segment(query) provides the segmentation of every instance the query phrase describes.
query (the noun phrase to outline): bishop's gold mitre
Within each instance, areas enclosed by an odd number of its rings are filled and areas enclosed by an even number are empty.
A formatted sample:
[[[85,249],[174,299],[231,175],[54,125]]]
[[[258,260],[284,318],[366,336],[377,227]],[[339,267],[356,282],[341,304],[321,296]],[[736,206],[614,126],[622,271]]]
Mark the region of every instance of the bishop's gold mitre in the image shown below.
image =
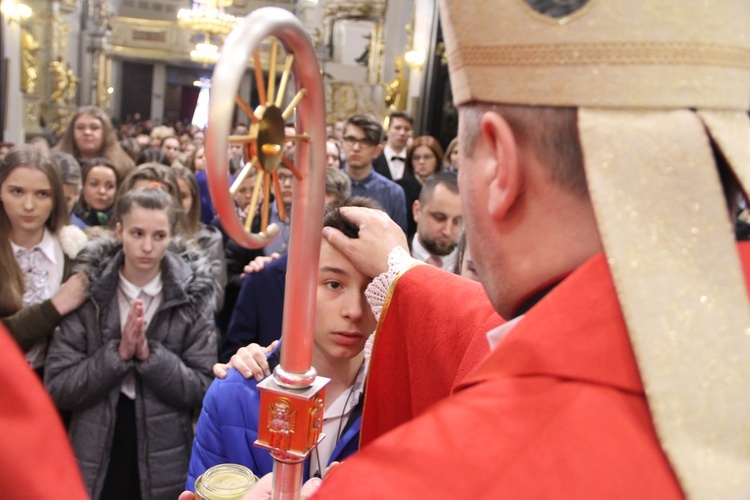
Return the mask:
[[[662,0],[441,0],[440,8],[455,104],[474,102],[577,107],[579,132],[588,185],[605,249],[660,441],[687,495],[696,498],[750,498],[750,307],[734,238],[733,214],[728,213],[714,155],[723,156],[747,194],[750,181],[750,3],[746,0],[684,1]]]
[[[443,1],[443,24],[450,66],[452,87],[455,103],[460,104],[473,100],[511,104],[605,107],[749,109],[750,101],[750,3],[742,0],[676,2],[672,0],[634,1],[630,0],[548,1],[549,4],[581,4],[577,9],[570,6],[568,16],[554,17],[539,12],[531,6],[545,1],[499,0],[456,2]]]

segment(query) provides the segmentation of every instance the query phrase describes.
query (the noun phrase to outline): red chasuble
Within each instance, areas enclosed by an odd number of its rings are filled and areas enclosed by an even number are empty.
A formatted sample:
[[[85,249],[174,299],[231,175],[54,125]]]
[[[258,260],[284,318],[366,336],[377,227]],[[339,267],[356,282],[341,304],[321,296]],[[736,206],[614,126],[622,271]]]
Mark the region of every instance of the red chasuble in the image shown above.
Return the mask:
[[[452,395],[374,441],[335,470],[323,483],[315,498],[552,498],[556,499],[605,498],[680,498],[684,496],[655,434],[641,381],[604,254],[599,254],[577,269],[528,312],[518,324],[482,362],[458,384]],[[750,284],[750,243],[739,244],[746,282]],[[441,312],[421,306],[412,311],[414,324]],[[427,379],[435,370],[440,381],[443,367],[437,363],[420,376]],[[392,301],[398,300],[399,287],[407,282],[398,281]],[[403,278],[414,272],[429,273],[430,268],[409,270]],[[447,323],[453,318],[441,315]]]
[[[57,412],[37,376],[32,372],[15,342],[0,323],[0,437],[0,499],[88,499],[76,461]]]
[[[360,448],[386,432],[418,415],[433,403],[448,396],[453,388],[490,350],[484,333],[504,322],[493,309],[481,284],[428,265],[419,265],[402,274],[391,287],[391,292],[385,303],[376,332],[374,349],[368,376],[360,441]]]

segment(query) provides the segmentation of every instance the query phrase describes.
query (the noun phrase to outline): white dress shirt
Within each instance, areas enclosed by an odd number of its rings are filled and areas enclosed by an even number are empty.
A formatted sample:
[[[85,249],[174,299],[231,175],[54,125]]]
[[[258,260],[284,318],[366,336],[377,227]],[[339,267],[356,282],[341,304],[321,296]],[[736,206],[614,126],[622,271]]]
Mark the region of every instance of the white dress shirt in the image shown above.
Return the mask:
[[[388,144],[384,148],[383,153],[386,159],[391,175],[393,181],[401,179],[404,175],[406,159],[406,148],[399,153],[395,152]],[[392,158],[395,156],[405,159],[403,161]]]
[[[335,447],[353,410],[363,395],[365,381],[369,365],[369,360],[365,358],[353,385],[340,394],[337,398],[324,412],[322,432],[326,435],[314,452],[310,462],[310,477],[314,476],[319,470],[320,465],[322,477]]]
[[[28,249],[15,244],[12,240],[10,241],[13,254],[24,275],[24,295],[22,300],[23,308],[34,304],[42,302],[54,296],[59,289],[63,278],[64,262],[64,256],[62,248],[59,242],[46,227],[40,243]],[[27,361],[32,368],[40,368],[44,363],[48,340],[41,340],[36,342],[25,355]]]
[[[117,295],[120,317],[120,327],[122,332],[124,328],[133,303],[135,300],[140,298],[143,302],[144,312],[144,329],[147,329],[162,301],[162,277],[160,271],[152,280],[142,287],[137,286],[127,280],[120,270]],[[121,392],[129,398],[134,400],[136,395],[135,386],[135,373],[131,369],[126,375],[121,385]]]

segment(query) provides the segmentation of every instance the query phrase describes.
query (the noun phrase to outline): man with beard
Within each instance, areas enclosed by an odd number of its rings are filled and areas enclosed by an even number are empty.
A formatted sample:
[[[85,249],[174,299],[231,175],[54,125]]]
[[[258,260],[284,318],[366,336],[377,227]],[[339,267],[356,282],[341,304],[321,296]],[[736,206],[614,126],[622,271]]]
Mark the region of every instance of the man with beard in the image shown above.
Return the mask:
[[[457,244],[462,224],[462,210],[456,174],[439,172],[428,178],[422,188],[419,199],[415,201],[412,208],[414,220],[417,224],[417,231],[411,243],[411,255],[416,259],[449,271],[454,271],[457,254]]]

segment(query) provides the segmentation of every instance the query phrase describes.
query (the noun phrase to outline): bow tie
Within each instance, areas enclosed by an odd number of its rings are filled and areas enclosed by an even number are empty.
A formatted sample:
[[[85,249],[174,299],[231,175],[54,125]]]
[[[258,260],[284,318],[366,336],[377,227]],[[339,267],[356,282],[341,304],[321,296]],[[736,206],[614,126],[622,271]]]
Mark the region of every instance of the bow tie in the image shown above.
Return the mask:
[[[398,161],[405,162],[405,157],[399,156],[392,156],[391,159],[391,161]]]

